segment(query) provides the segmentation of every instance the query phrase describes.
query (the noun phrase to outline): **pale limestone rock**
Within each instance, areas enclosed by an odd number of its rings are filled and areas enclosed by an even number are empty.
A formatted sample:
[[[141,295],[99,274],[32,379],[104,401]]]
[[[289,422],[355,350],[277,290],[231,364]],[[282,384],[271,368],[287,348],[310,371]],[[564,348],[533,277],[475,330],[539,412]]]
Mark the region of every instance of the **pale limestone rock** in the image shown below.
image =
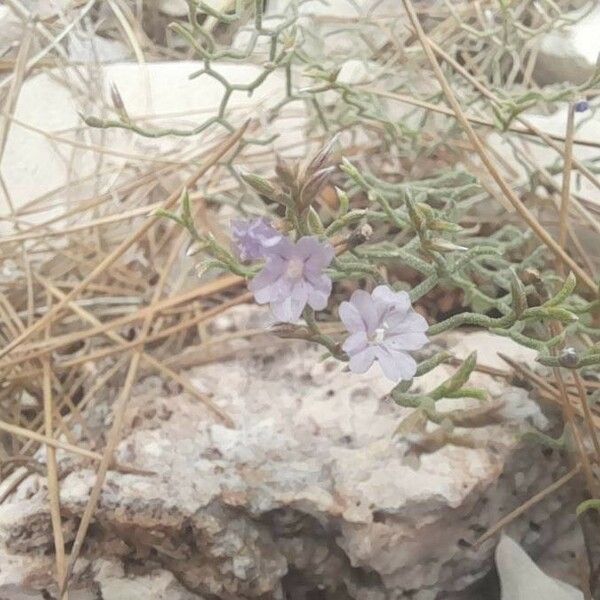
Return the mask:
[[[540,448],[519,444],[519,431],[534,424],[545,429],[549,423],[525,391],[479,373],[477,383],[487,388],[491,399],[505,401],[501,420],[464,431],[472,436],[472,447],[448,445],[421,455],[416,469],[407,460],[410,443],[392,436],[398,422],[412,411],[395,406],[385,396],[390,387],[375,368],[361,376],[345,372],[344,366],[331,360],[318,362],[319,350],[289,342],[284,350],[267,344],[258,357],[197,367],[186,372],[193,382],[231,415],[238,426],[234,431],[218,424],[201,404],[185,395],[166,395],[158,377],[149,378],[138,385],[129,406],[117,458],[157,474],[144,476],[109,473],[84,556],[92,568],[81,572],[74,587],[98,585],[93,575],[106,560],[121,566],[129,578],[128,557],[132,552],[151,573],[160,568],[162,582],[173,576],[193,595],[224,600],[304,598],[303,592],[320,590],[326,600],[396,600],[446,598],[469,587],[489,570],[494,541],[490,540],[477,550],[470,545],[488,527],[561,474],[561,459],[545,456]],[[0,508],[0,527],[7,550],[4,561],[52,548],[44,485],[40,490]],[[510,525],[510,533],[529,547],[546,546],[566,524],[562,517],[573,513],[565,499],[553,496],[529,510],[527,517]],[[93,482],[93,472],[83,468],[69,473],[60,483],[67,541],[72,538],[74,525],[83,509]],[[28,590],[28,563],[21,563],[20,590]],[[135,579],[132,589],[143,589],[149,579]],[[469,351],[470,335],[462,334],[461,347]]]
[[[534,76],[541,85],[563,82],[568,82],[580,84],[586,81],[594,72],[600,53],[600,38],[597,33],[600,29],[600,5],[593,7],[593,3],[587,3],[579,10],[568,15],[577,22],[571,24],[567,24],[552,30],[543,37],[539,45],[539,52],[534,71]]]
[[[537,354],[534,350],[521,345],[507,337],[500,336],[482,330],[471,332],[465,336],[463,332],[453,332],[446,337],[452,347],[454,355],[459,358],[466,358],[473,350],[477,351],[478,364],[502,370],[508,370],[509,366],[497,353],[503,354],[511,358],[518,363],[531,369],[535,368]]]
[[[88,63],[107,63],[125,60],[132,54],[125,44],[117,40],[108,39],[98,35],[82,34],[74,33],[68,37],[68,49],[69,57],[73,62]]]
[[[530,180],[530,173],[514,153],[514,147],[499,134],[494,132],[487,135],[486,140],[491,147],[506,159],[515,175],[510,177],[514,187],[526,189]],[[529,112],[522,115],[536,127],[548,134],[565,135],[568,113],[568,103],[561,103],[552,115],[542,115]],[[600,205],[600,190],[580,174],[577,170],[573,169],[571,176],[571,192],[583,201],[583,207],[593,213]],[[543,167],[549,169],[560,159],[560,155],[545,144],[537,144],[523,136],[523,152],[531,161],[531,165]],[[576,137],[581,140],[596,141],[600,135],[600,120],[596,109],[595,115],[592,111],[575,114]],[[575,220],[572,224],[579,240],[587,254],[596,265],[600,265],[597,249],[597,234],[583,220],[581,224]],[[573,156],[581,162],[596,160],[598,152],[595,148],[577,144],[573,148]],[[551,198],[547,198],[545,211],[539,218],[546,218],[551,222],[556,214],[556,209]],[[550,176],[555,184],[555,190],[560,190],[562,185],[562,172]],[[547,227],[551,235],[558,235],[558,227],[551,224]],[[538,191],[543,198],[548,194],[539,187]],[[494,205],[490,203],[490,208],[495,209]],[[594,105],[596,101],[592,100],[590,104]],[[557,191],[555,197],[561,196]]]
[[[159,9],[162,13],[167,15],[171,17],[185,17],[188,13],[188,3],[184,0],[159,0],[158,5]]]
[[[337,81],[343,84],[352,85],[366,84],[370,80],[374,78],[375,73],[373,70],[377,68],[375,64],[356,59],[352,59],[343,63],[337,77]]]
[[[101,591],[101,598],[107,600],[202,600],[200,596],[189,591],[179,584],[172,573],[159,569],[155,569],[143,574],[128,575],[120,563],[99,559],[94,566],[97,571],[94,576],[94,580]]]
[[[12,48],[16,48],[22,38],[23,32],[23,24],[8,6],[4,5],[0,5],[0,55],[6,55]]]
[[[64,16],[71,9],[73,4],[72,0],[22,0],[21,4],[31,15],[41,19],[50,19],[59,15]]]
[[[584,600],[582,592],[571,586],[548,576],[534,563],[521,546],[509,537],[503,535],[495,551],[496,564],[500,578],[502,591],[502,600],[529,600],[536,598],[547,600]]]
[[[73,68],[36,74],[25,80],[20,92],[0,169],[16,210],[42,196],[94,173],[101,156],[104,166],[134,163],[146,168],[157,164],[161,157],[177,158],[178,153],[197,152],[200,145],[207,141],[202,136],[150,139],[122,130],[100,130],[85,128],[84,134],[78,136],[68,132],[83,125],[79,115],[110,116],[92,102],[82,102],[76,93],[81,83]],[[150,127],[190,129],[213,115],[224,94],[223,84],[210,77],[203,76],[190,80],[189,75],[202,68],[202,63],[193,61],[151,63],[141,66],[134,63],[117,63],[81,68],[95,88],[93,95],[104,95],[106,105],[111,106],[109,88],[112,83],[116,86],[131,117],[154,115],[144,126]],[[284,94],[284,85],[278,73],[273,73],[260,85],[251,98],[244,92],[233,92],[229,107],[234,111],[233,122],[241,124],[249,115],[260,119]],[[51,219],[69,208],[70,203],[77,203],[115,185],[114,173],[71,187],[59,196],[63,204],[52,202],[55,208],[28,215],[28,223],[38,223]],[[213,68],[229,81],[242,84],[252,81],[262,69],[254,65],[216,64]],[[0,225],[0,233],[9,234],[13,228],[5,219]],[[71,140],[90,149],[76,147],[62,140]],[[40,111],[39,98],[44,98],[46,110]],[[272,133],[267,126],[263,133],[268,136]],[[97,151],[93,146],[100,146],[104,151]]]

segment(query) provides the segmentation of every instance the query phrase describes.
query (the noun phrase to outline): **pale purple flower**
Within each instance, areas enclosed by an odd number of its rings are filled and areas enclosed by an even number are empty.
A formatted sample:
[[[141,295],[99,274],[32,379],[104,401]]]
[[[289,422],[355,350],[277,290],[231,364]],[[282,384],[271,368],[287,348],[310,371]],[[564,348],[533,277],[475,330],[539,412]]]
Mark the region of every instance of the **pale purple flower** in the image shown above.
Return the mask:
[[[428,342],[425,332],[429,329],[426,320],[412,308],[409,296],[405,291],[395,292],[388,286],[380,285],[375,288],[371,294],[363,290],[357,290],[353,293],[349,302],[345,301],[340,304],[339,311],[340,318],[350,334],[341,348],[350,356],[349,367],[354,373],[364,373],[370,368],[375,360],[379,362],[384,374],[390,379],[396,382],[411,379],[416,373],[416,361],[409,355],[408,351],[418,350]]]
[[[250,220],[235,219],[231,223],[231,229],[237,251],[242,260],[254,260],[264,258],[266,250],[271,248],[280,242],[283,238],[282,234],[275,229],[266,218],[261,217]]]
[[[587,111],[589,108],[589,103],[585,100],[580,100],[575,103],[574,108],[575,112],[581,113]]]
[[[265,249],[266,263],[262,271],[249,283],[249,288],[254,294],[256,302],[260,304],[269,303],[275,317],[282,322],[297,322],[307,304],[315,310],[321,310],[326,307],[332,288],[331,278],[322,272],[332,261],[335,253],[333,248],[329,243],[320,241],[314,236],[305,236],[295,243],[284,237],[277,245]]]

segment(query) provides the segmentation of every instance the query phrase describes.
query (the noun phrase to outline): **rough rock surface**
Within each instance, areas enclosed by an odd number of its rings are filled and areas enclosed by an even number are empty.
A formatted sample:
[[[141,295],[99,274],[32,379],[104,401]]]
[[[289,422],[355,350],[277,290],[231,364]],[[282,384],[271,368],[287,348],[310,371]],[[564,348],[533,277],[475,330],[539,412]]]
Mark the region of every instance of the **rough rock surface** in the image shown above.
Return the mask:
[[[548,427],[548,421],[525,391],[478,372],[472,382],[487,389],[491,398],[506,402],[499,420],[469,430],[469,445],[446,445],[417,456],[409,441],[392,437],[399,420],[411,412],[392,404],[385,395],[389,387],[376,369],[362,376],[350,374],[334,361],[318,362],[319,351],[299,344],[264,345],[253,358],[205,365],[188,371],[188,375],[236,420],[237,430],[216,424],[204,406],[184,395],[167,394],[159,378],[148,378],[138,386],[128,408],[126,428],[117,458],[157,473],[149,476],[110,473],[76,575],[77,600],[89,598],[89,591],[101,589],[104,600],[138,597],[151,598],[223,600],[257,599],[390,600],[432,600],[463,591],[490,569],[493,539],[476,550],[471,543],[502,516],[559,476],[562,460],[539,448],[518,443],[518,432],[527,426]],[[5,548],[0,550],[0,598],[42,598],[40,589],[52,590],[52,540],[44,480],[29,479],[0,510],[0,528]],[[564,521],[554,517],[569,511],[560,497],[550,497],[509,528],[511,535],[529,548],[548,544]],[[93,481],[92,470],[68,468],[65,460],[61,496],[66,540],[71,540]],[[458,342],[463,352],[483,340],[462,335],[447,343]],[[427,377],[424,386],[434,385],[449,367],[442,367]],[[133,590],[152,588],[152,594],[122,592],[126,583]]]

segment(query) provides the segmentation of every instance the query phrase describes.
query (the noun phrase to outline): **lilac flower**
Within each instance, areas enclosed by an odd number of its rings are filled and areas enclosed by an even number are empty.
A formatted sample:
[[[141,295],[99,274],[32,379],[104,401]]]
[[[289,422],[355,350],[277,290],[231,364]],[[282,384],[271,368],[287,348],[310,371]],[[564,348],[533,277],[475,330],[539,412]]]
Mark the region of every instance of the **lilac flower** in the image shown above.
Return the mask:
[[[349,302],[341,302],[339,309],[339,316],[350,334],[341,348],[350,356],[349,368],[355,373],[364,373],[371,367],[373,362],[377,360],[386,376],[396,382],[412,378],[416,371],[416,361],[406,352],[419,349],[425,345],[428,340],[425,333],[428,328],[427,321],[412,308],[409,296],[406,292],[394,292],[389,286],[380,285],[370,294],[363,290],[357,290],[353,293]]]
[[[249,220],[245,220],[237,219],[232,221],[231,226],[236,248],[241,259],[244,260],[254,260],[263,258],[267,249],[271,248],[280,242],[283,237],[281,233],[274,229],[268,220],[262,217]]]
[[[282,238],[279,244],[265,249],[267,262],[262,270],[249,284],[249,288],[254,294],[256,302],[260,304],[270,303],[274,315],[280,322],[296,322],[307,304],[315,310],[321,310],[326,307],[332,288],[331,279],[322,272],[331,262],[334,256],[334,249],[329,243],[320,241],[315,236],[305,236],[295,243],[286,238]]]
[[[575,103],[574,108],[575,112],[581,113],[587,111],[589,108],[589,103],[585,100],[580,100]]]

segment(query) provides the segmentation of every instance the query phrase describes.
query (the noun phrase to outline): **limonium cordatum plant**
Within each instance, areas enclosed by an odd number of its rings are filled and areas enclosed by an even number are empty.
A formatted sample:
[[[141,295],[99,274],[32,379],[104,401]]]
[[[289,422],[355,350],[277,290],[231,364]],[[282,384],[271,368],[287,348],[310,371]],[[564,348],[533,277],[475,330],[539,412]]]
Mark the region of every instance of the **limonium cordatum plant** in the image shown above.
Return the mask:
[[[414,391],[413,380],[453,357],[432,343],[436,335],[464,326],[482,327],[539,351],[541,361],[554,364],[561,359],[557,351],[568,335],[589,328],[589,303],[574,294],[576,283],[574,275],[562,277],[546,271],[547,257],[529,236],[507,225],[482,238],[476,229],[466,231],[457,222],[471,205],[471,198],[480,190],[474,180],[458,172],[389,188],[342,157],[339,161],[338,140],[334,139],[303,164],[278,159],[275,180],[242,171],[240,176],[263,203],[265,216],[234,219],[230,222],[231,247],[220,245],[212,235],[198,232],[192,217],[188,195],[183,196],[180,214],[165,214],[188,229],[197,248],[206,254],[201,272],[214,267],[244,276],[257,304],[268,305],[277,324],[270,330],[279,336],[306,340],[322,345],[330,356],[347,363],[349,371],[361,373],[377,368],[391,383],[390,396],[399,404],[416,408],[434,422],[463,425],[469,421],[469,409],[439,412],[435,405],[440,399],[470,397],[485,402],[485,391],[467,385],[477,361],[474,354],[462,361],[454,374],[429,393]],[[419,300],[437,289],[460,290],[469,306],[478,310],[467,310],[430,324],[418,310]],[[327,218],[317,202],[323,187],[335,182],[338,201],[337,213]],[[399,267],[418,273],[421,281],[411,286],[394,274]],[[361,199],[367,206],[350,209],[350,194]],[[525,257],[521,256],[523,242],[528,242],[532,248]],[[386,231],[386,235],[377,239],[374,230]]]
[[[386,16],[386,32],[366,7],[349,0],[347,9],[357,14],[346,23],[319,17],[307,19],[309,1],[289,0],[267,16],[263,0],[248,0],[222,12],[195,0],[189,0],[189,23],[176,22],[171,30],[189,45],[202,67],[190,77],[209,78],[224,86],[219,108],[190,128],[147,126],[130,119],[121,102],[113,101],[118,119],[87,118],[89,126],[125,128],[148,137],[195,135],[219,129],[231,132],[237,129],[229,104],[235,92],[253,93],[278,73],[282,85],[270,93],[272,104],[258,131],[244,135],[239,149],[222,163],[240,185],[221,195],[204,189],[206,201],[237,207],[242,216],[231,221],[229,246],[196,228],[187,194],[183,195],[181,212],[165,214],[189,230],[196,251],[203,252],[200,268],[225,270],[245,278],[257,304],[267,305],[277,322],[271,332],[316,343],[356,373],[377,369],[390,381],[390,397],[400,405],[417,409],[412,413],[448,428],[478,426],[494,411],[483,391],[468,384],[476,363],[475,353],[462,360],[454,359],[435,342],[438,335],[464,327],[482,328],[536,350],[542,363],[553,369],[556,380],[561,368],[584,374],[600,365],[600,332],[595,315],[600,307],[597,294],[578,286],[574,276],[561,270],[531,230],[509,218],[481,217],[495,201],[474,176],[461,169],[464,137],[454,118],[441,119],[434,109],[440,101],[422,52],[413,52],[404,13]],[[541,168],[523,151],[513,134],[515,121],[532,109],[551,112],[568,101],[580,118],[587,118],[594,109],[584,97],[600,83],[600,68],[587,82],[576,86],[527,87],[523,82],[530,81],[530,50],[548,30],[570,20],[553,6],[519,0],[491,9],[486,22],[466,4],[428,16],[432,24],[463,21],[449,38],[446,63],[463,54],[478,80],[470,89],[460,65],[445,70],[451,88],[460,90],[464,106],[487,113],[488,121],[508,142],[506,147],[527,174],[522,190],[535,196],[540,185],[553,189],[551,176],[563,170],[563,159]],[[277,118],[291,104],[307,112],[306,134],[326,139],[339,130],[345,137],[327,144],[309,160],[292,162],[277,158],[274,175],[241,171],[244,149],[271,143],[288,125]],[[418,377],[453,359],[456,373],[425,394],[418,385]],[[251,62],[257,74],[250,82],[231,81],[218,70],[221,61]],[[482,403],[479,412],[461,408],[440,411],[438,401],[472,397]],[[363,66],[366,75],[357,84],[342,75],[351,60]],[[219,37],[224,30],[240,27],[248,44],[235,45]],[[450,312],[436,304],[436,297],[456,296],[458,301]],[[563,448],[569,435],[556,440],[537,434],[537,440]],[[413,103],[412,112],[400,113],[390,100]],[[597,166],[590,160],[587,170],[597,174]],[[422,167],[435,158],[435,169]],[[334,46],[343,38],[343,52]]]
[[[307,305],[316,310],[323,310],[327,305],[332,288],[331,278],[323,271],[334,258],[334,248],[327,242],[320,241],[316,236],[303,236],[295,243],[284,237],[278,244],[266,249],[264,255],[266,262],[262,270],[252,280],[249,285],[257,302],[261,304],[269,303],[274,315],[279,321],[291,323],[298,321]]]

